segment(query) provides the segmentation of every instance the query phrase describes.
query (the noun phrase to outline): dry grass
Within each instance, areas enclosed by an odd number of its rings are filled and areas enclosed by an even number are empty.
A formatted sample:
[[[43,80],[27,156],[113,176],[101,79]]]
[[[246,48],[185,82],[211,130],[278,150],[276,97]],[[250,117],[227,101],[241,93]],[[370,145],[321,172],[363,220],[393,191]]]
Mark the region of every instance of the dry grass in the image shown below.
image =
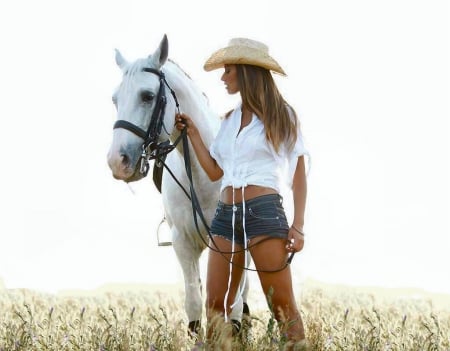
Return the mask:
[[[171,293],[146,289],[139,289],[110,292],[104,291],[81,295],[51,295],[23,290],[0,290],[0,350],[8,351],[35,350],[84,350],[88,351],[113,350],[135,351],[162,350],[206,350],[201,340],[195,340],[187,336],[187,323],[182,303],[183,294],[181,289]],[[450,350],[450,296],[414,296],[410,293],[400,292],[388,294],[354,289],[340,289],[306,283],[299,300],[311,350]],[[280,336],[275,322],[263,304],[253,304],[259,307],[252,312],[252,329],[246,340],[235,340],[235,349],[253,351],[283,349],[284,341]]]

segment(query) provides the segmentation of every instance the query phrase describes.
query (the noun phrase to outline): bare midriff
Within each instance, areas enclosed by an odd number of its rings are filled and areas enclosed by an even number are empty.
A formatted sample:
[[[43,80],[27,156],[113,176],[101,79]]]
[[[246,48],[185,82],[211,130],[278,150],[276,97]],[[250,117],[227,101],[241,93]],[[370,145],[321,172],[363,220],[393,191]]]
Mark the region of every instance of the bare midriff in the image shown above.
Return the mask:
[[[266,195],[273,194],[277,194],[276,190],[272,188],[259,186],[255,185],[248,185],[244,190],[244,196],[245,202],[256,197]],[[230,185],[221,192],[220,199],[223,203],[228,204],[233,204],[233,189]],[[234,188],[234,203],[238,203],[243,202],[242,193],[242,188]]]

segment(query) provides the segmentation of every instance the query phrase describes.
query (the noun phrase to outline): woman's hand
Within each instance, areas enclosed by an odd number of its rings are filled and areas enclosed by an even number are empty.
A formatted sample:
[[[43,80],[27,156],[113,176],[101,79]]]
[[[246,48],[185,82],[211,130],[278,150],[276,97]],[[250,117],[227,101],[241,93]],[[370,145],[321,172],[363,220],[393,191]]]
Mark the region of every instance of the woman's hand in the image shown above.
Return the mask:
[[[223,176],[223,172],[221,168],[217,165],[216,161],[210,156],[209,150],[204,143],[199,132],[197,128],[189,116],[183,113],[175,115],[175,127],[180,131],[186,128],[187,135],[188,135],[196,155],[202,167],[208,176],[213,182],[219,179]]]
[[[291,226],[288,233],[288,237],[287,241],[286,250],[289,252],[298,252],[302,250],[304,246],[304,234],[302,230],[302,229]]]
[[[198,134],[198,130],[192,120],[189,116],[183,113],[179,113],[181,114],[176,114],[175,119],[175,127],[180,131],[186,128],[186,132],[189,137],[191,137],[194,135]]]

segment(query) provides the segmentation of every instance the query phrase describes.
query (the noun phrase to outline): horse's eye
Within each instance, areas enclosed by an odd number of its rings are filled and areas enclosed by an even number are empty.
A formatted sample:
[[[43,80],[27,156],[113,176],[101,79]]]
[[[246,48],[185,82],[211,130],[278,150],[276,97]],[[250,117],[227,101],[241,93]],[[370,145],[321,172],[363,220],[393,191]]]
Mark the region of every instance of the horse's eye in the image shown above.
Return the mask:
[[[141,101],[144,103],[151,103],[153,100],[155,95],[152,92],[148,91],[143,91],[141,94]]]

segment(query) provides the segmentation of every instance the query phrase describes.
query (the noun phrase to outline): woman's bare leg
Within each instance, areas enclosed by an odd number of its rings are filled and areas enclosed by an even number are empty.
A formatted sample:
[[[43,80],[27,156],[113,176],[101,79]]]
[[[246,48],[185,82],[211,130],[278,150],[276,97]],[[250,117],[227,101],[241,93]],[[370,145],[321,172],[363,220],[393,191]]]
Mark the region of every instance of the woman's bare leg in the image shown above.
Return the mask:
[[[232,252],[231,242],[221,237],[214,236],[214,244],[210,243],[211,247],[216,249],[220,252],[210,249],[208,258],[206,286],[207,295],[206,299],[207,327],[207,338],[215,344],[219,341],[218,349],[224,349],[228,348],[224,344],[231,344],[231,333],[232,329],[230,324],[224,324],[225,306],[225,299],[227,296],[226,311],[228,316],[230,314],[232,305],[236,296],[245,263],[245,255],[243,251],[232,255],[228,253],[226,254],[221,252]],[[230,287],[228,290],[230,274],[230,260],[233,259]],[[243,250],[240,245],[235,245],[235,251]]]
[[[289,265],[280,271],[276,272],[264,272],[278,270],[285,266],[288,255],[286,248],[286,240],[275,238],[261,241],[257,244],[255,244],[261,237],[253,239],[251,246],[251,252],[254,263],[258,273],[263,290],[271,305],[275,317],[279,323],[281,333],[286,336],[288,340],[295,342],[300,341],[305,339],[305,335],[303,323],[297,307],[293,290],[291,271]]]

